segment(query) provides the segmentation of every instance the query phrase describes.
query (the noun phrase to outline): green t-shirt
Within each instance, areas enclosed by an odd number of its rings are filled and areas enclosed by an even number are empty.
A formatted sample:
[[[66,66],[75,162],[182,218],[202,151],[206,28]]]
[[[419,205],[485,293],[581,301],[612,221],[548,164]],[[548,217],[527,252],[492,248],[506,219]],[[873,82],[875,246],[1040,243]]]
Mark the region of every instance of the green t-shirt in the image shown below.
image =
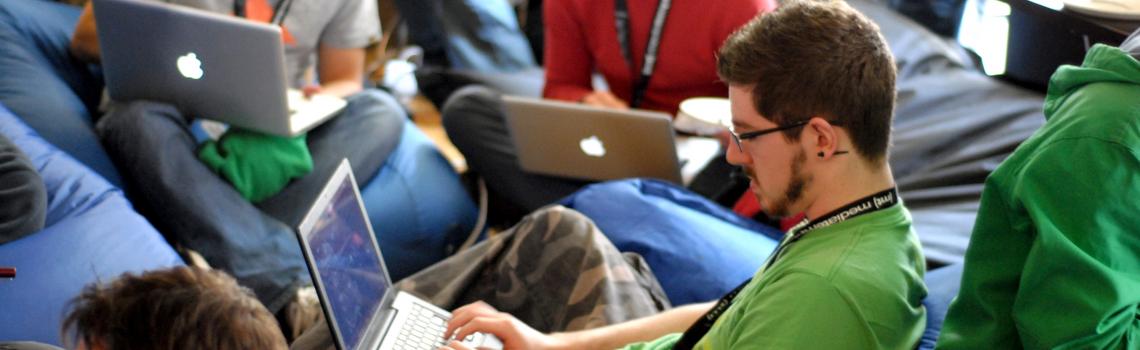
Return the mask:
[[[1136,348],[1140,342],[1140,215],[1137,210],[1140,199],[1140,62],[1117,48],[1098,45],[1089,50],[1082,67],[1064,66],[1052,76],[1045,104],[1046,124],[1022,145],[990,175],[986,182],[979,213],[965,258],[961,291],[950,308],[937,347],[941,349],[1083,349]]]
[[[763,267],[697,345],[695,349],[914,349],[925,327],[926,310],[921,303],[927,293],[923,282],[924,260],[917,237],[911,228],[909,213],[901,204],[809,232],[797,241],[790,244],[775,263],[765,271]],[[678,333],[649,342],[630,345],[625,349],[670,349],[681,338]]]

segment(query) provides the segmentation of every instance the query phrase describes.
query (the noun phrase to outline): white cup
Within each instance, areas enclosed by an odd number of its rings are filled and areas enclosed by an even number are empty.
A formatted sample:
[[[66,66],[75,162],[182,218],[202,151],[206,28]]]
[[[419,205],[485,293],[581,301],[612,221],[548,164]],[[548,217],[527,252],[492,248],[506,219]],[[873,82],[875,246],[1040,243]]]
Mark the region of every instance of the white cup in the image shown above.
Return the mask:
[[[679,131],[706,136],[712,136],[725,129],[731,122],[731,107],[728,99],[717,97],[695,97],[684,100],[680,105],[678,113],[674,123],[674,128]]]

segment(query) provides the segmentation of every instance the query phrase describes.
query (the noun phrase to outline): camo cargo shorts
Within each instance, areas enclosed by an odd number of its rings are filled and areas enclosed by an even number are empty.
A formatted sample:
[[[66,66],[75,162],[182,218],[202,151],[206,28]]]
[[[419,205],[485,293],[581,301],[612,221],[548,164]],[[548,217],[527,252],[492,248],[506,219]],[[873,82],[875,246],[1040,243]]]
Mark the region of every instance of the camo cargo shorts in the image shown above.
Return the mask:
[[[543,332],[568,331],[598,327],[655,314],[671,307],[666,296],[644,260],[637,254],[619,252],[590,219],[575,211],[561,206],[548,206],[526,217],[514,227],[478,245],[459,253],[400,282],[397,287],[449,310],[481,300]]]

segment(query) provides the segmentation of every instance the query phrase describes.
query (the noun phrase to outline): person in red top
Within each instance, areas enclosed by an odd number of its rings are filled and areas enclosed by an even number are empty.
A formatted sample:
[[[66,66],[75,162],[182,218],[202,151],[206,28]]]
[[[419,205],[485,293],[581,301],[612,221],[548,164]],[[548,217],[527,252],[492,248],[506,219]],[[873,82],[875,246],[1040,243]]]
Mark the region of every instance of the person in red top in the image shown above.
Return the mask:
[[[625,109],[632,107],[660,111],[675,115],[682,99],[699,96],[727,96],[727,87],[716,75],[716,50],[728,36],[759,13],[775,10],[775,0],[660,0],[546,0],[544,4],[546,80],[542,95],[546,98],[576,102],[594,106]],[[504,109],[498,93],[483,86],[470,86],[456,92],[442,108],[443,123],[450,139],[464,155],[470,168],[486,180],[488,189],[506,202],[498,214],[508,220],[519,217],[574,192],[587,182],[528,173],[520,169],[504,118]],[[648,71],[644,66],[653,36],[658,36],[655,63]],[[595,89],[591,80],[594,72],[601,73],[610,89]],[[628,21],[617,21],[621,2],[625,4]],[[662,25],[654,31],[659,11]]]
[[[580,0],[547,0],[544,5],[545,33],[546,81],[543,97],[617,108],[628,108],[636,79],[643,67],[655,15],[661,2],[649,0],[626,0],[629,16],[629,40],[632,45],[632,69],[623,56],[623,48],[618,39],[614,1]],[[718,80],[715,70],[716,50],[730,34],[761,11],[769,11],[775,8],[775,0],[735,0],[701,1],[679,0],[671,2],[662,30],[655,68],[649,80],[644,99],[637,108],[661,111],[675,115],[681,100],[696,96],[727,96],[727,86]],[[605,78],[610,91],[595,91],[591,84],[591,75],[595,70]]]

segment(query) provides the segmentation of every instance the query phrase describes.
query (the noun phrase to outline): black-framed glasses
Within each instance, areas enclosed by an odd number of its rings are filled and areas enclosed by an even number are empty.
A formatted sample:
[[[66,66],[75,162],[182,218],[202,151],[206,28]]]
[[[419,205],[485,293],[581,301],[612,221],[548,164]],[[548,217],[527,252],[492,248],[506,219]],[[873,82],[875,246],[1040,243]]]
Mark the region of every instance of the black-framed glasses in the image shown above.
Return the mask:
[[[728,128],[734,142],[740,152],[744,152],[742,141],[753,139],[767,134],[796,128],[806,126],[810,121],[810,119],[782,126],[737,134],[732,127]],[[825,120],[829,123],[835,126],[839,126],[839,123],[831,120]]]
[[[771,133],[802,127],[808,124],[810,120],[806,120],[782,126],[737,134],[733,128],[729,127],[729,132],[732,136],[732,138],[739,151],[744,152],[742,141],[748,140]]]

